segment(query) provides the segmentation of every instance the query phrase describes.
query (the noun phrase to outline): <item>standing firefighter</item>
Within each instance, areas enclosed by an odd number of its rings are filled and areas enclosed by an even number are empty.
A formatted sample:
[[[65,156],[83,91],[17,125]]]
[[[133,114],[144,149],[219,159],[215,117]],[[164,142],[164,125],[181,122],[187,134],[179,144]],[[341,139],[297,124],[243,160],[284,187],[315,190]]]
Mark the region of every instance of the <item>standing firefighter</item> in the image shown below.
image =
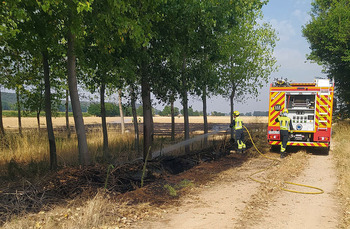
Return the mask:
[[[292,134],[293,132],[293,128],[291,119],[288,116],[287,118],[288,110],[286,109],[284,109],[280,115],[275,119],[275,122],[279,122],[280,126],[280,138],[282,141],[280,153],[280,157],[283,158],[285,157],[285,152],[289,136],[289,130]]]
[[[233,121],[230,125],[230,128],[233,128],[234,126],[235,134],[236,141],[238,145],[238,151],[240,152],[244,152],[246,148],[246,146],[244,142],[243,126],[243,122],[241,118],[239,117],[240,113],[238,111],[234,111],[233,116]]]

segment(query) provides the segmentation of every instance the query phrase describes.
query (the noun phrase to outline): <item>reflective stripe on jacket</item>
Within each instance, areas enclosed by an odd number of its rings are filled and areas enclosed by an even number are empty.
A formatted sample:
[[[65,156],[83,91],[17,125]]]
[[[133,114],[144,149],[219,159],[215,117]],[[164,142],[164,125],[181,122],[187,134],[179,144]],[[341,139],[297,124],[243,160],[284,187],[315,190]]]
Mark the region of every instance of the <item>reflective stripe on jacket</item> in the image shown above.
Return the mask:
[[[236,130],[242,129],[243,123],[242,119],[240,117],[236,117],[238,118],[235,118],[234,123],[235,121],[235,127],[234,125],[235,129]]]
[[[280,125],[280,129],[283,130],[290,130],[290,121],[291,121],[289,117],[278,117],[278,118]]]

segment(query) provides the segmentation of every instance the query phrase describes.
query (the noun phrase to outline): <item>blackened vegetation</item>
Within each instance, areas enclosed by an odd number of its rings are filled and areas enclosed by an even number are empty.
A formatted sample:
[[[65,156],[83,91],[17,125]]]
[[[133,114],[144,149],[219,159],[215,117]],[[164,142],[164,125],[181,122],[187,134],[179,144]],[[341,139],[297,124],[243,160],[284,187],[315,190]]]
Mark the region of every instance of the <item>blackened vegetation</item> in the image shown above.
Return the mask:
[[[143,165],[143,160],[132,162],[113,167],[99,164],[93,166],[77,167],[65,167],[54,173],[45,175],[41,175],[35,179],[29,178],[31,171],[26,171],[13,161],[10,164],[9,171],[11,171],[11,176],[16,177],[15,181],[11,181],[8,177],[0,177],[1,180],[8,180],[7,184],[0,184],[0,225],[7,221],[12,217],[30,212],[34,213],[47,210],[58,204],[65,204],[70,200],[77,198],[84,200],[90,198],[102,189],[117,196],[135,190],[139,190],[141,182]],[[179,174],[196,166],[204,162],[214,161],[227,155],[237,145],[232,142],[227,141],[226,143],[219,142],[212,147],[200,152],[192,152],[186,155],[176,157],[172,156],[166,156],[157,158],[152,160],[147,163],[147,170],[144,179],[144,184],[146,187],[145,193],[149,193],[152,198],[157,199],[160,195],[165,193],[163,186],[174,175]],[[239,166],[248,157],[239,155],[239,157],[231,157],[227,158],[227,166],[235,165]],[[247,140],[246,144],[248,148],[252,146],[251,142]],[[199,168],[199,170],[215,170],[212,168]],[[132,197],[136,203],[138,197],[131,194]],[[31,170],[41,170],[39,168],[32,166]],[[263,140],[260,135],[256,140]],[[211,174],[214,171],[206,171]],[[214,168],[222,170],[225,168]]]
[[[98,190],[106,187],[107,191],[115,193],[116,195],[137,189],[140,185],[142,175],[143,161],[139,161],[132,163],[124,164],[110,170],[107,182],[106,183],[108,165],[98,165],[79,168],[70,167],[64,168],[53,174],[48,175],[34,182],[22,178],[20,182],[13,182],[1,188],[0,195],[0,225],[11,218],[12,216],[29,212],[38,212],[47,209],[56,204],[61,204],[76,197],[85,198],[93,196]],[[212,160],[225,154],[214,153],[211,148],[204,152],[199,152],[179,157],[165,157],[154,160],[148,162],[144,184],[146,185],[167,176],[180,173],[193,167],[203,161]],[[15,162],[11,162],[11,174],[19,176],[23,171]]]

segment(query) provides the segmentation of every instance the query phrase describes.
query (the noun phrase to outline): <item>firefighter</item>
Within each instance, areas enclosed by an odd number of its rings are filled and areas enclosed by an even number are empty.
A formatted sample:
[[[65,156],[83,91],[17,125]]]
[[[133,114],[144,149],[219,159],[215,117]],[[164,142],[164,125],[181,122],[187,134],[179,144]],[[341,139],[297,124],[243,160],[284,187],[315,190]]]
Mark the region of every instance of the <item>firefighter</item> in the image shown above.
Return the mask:
[[[234,111],[233,116],[233,121],[230,125],[230,128],[233,128],[234,126],[235,134],[236,141],[238,145],[238,151],[240,152],[244,152],[246,148],[246,146],[244,142],[243,126],[243,122],[241,118],[239,117],[240,113],[238,111]]]
[[[286,109],[284,109],[281,113],[275,120],[275,122],[279,122],[280,126],[280,138],[282,141],[282,143],[280,153],[280,158],[284,158],[287,144],[289,136],[289,132],[293,133],[293,130],[292,121],[288,116],[287,118],[288,110]]]

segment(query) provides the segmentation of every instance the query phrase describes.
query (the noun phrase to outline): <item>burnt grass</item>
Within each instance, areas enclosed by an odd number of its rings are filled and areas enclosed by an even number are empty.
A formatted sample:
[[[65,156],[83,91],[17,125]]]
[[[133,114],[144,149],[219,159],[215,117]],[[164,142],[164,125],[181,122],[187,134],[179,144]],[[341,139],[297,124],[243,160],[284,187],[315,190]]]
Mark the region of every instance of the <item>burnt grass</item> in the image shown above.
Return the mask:
[[[11,180],[5,177],[0,178],[8,182],[0,184],[0,225],[1,225],[15,216],[19,216],[28,213],[36,213],[40,211],[51,209],[55,206],[67,204],[70,200],[77,199],[86,200],[96,195],[99,190],[103,190],[116,197],[122,196],[134,203],[152,200],[156,204],[160,204],[169,201],[169,197],[164,188],[164,184],[169,183],[175,183],[182,179],[191,179],[196,178],[196,182],[205,182],[214,174],[234,166],[240,166],[244,161],[248,159],[248,154],[231,157],[230,150],[235,149],[236,145],[233,141],[224,143],[220,149],[208,148],[199,152],[192,152],[188,154],[176,157],[172,156],[165,156],[154,159],[147,162],[147,168],[144,178],[144,187],[140,189],[143,171],[144,161],[138,160],[130,163],[126,163],[115,167],[107,164],[96,164],[92,166],[78,167],[65,167],[56,172],[52,172],[44,175],[42,174],[35,178],[28,178],[28,176],[19,176],[21,167],[14,162],[10,163],[9,168],[17,176],[15,180]],[[248,151],[252,147],[252,143],[246,140]],[[184,172],[195,169],[187,175]],[[220,162],[219,166],[214,164]]]

